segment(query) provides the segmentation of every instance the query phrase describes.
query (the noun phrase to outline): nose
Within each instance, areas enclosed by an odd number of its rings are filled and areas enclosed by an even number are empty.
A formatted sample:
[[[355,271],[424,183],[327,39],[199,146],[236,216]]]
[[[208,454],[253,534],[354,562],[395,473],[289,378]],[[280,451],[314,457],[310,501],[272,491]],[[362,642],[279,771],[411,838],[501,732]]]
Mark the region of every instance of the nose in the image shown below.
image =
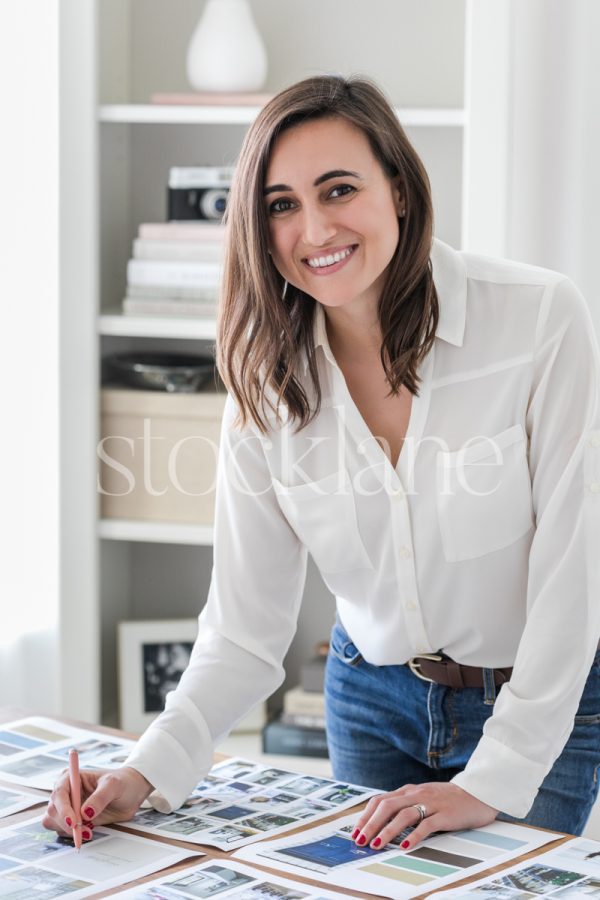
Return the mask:
[[[336,229],[327,210],[317,205],[307,205],[303,209],[303,234],[306,245],[317,248],[327,243],[336,234]]]

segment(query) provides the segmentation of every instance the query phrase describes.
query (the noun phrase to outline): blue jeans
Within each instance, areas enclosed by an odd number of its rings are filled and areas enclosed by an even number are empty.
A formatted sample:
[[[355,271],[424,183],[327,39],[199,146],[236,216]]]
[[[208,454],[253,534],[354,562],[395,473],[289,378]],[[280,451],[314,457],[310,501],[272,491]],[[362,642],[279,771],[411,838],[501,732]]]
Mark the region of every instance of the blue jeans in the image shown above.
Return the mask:
[[[485,704],[484,689],[468,688],[457,690],[420,680],[404,665],[374,666],[364,660],[338,620],[333,628],[325,680],[327,728],[329,752],[335,778],[387,791],[396,789],[404,784],[449,780],[464,768],[482,733],[483,725],[493,711],[493,705]],[[600,765],[600,651],[596,656],[585,687],[572,733],[562,753],[546,777],[526,818],[518,821],[502,813],[499,818],[581,835],[598,792],[598,769]]]

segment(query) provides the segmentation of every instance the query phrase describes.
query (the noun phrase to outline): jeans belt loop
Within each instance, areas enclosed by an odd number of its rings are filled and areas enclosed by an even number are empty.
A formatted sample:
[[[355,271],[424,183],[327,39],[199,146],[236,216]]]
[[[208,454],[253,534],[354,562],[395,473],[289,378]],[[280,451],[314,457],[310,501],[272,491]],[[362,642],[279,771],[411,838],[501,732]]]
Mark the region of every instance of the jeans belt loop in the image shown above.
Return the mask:
[[[494,676],[494,670],[489,668],[482,668],[483,683],[484,691],[484,705],[494,705],[496,697],[496,688]]]

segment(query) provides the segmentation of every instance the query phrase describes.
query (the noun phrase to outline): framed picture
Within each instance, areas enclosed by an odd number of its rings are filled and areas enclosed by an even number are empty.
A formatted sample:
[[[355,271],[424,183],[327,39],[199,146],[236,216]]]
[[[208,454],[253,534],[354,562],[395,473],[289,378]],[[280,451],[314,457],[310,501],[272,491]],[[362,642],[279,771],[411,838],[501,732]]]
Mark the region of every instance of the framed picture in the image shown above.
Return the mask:
[[[167,693],[175,689],[188,663],[198,631],[198,619],[138,621],[125,621],[118,624],[119,701],[120,709],[120,728],[140,735],[164,708]],[[259,731],[266,721],[265,704],[260,704],[235,727],[237,732]]]

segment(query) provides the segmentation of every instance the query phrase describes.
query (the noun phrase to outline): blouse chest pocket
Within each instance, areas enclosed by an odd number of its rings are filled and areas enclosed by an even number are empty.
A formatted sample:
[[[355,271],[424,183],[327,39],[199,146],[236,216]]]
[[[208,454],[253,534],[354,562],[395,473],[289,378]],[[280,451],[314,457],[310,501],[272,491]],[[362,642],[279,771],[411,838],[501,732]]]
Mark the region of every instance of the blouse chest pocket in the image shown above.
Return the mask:
[[[528,469],[526,436],[522,425],[515,425],[492,437],[480,438],[460,450],[454,452],[440,451],[437,455],[437,499],[438,515],[445,558],[451,562],[476,558],[510,545],[529,531],[533,524],[530,477]]]
[[[286,486],[274,478],[273,483],[279,505],[294,531],[310,553],[319,569],[324,573],[333,573],[373,567],[364,547],[360,536],[352,487],[348,473],[344,470],[319,480],[298,486]]]

